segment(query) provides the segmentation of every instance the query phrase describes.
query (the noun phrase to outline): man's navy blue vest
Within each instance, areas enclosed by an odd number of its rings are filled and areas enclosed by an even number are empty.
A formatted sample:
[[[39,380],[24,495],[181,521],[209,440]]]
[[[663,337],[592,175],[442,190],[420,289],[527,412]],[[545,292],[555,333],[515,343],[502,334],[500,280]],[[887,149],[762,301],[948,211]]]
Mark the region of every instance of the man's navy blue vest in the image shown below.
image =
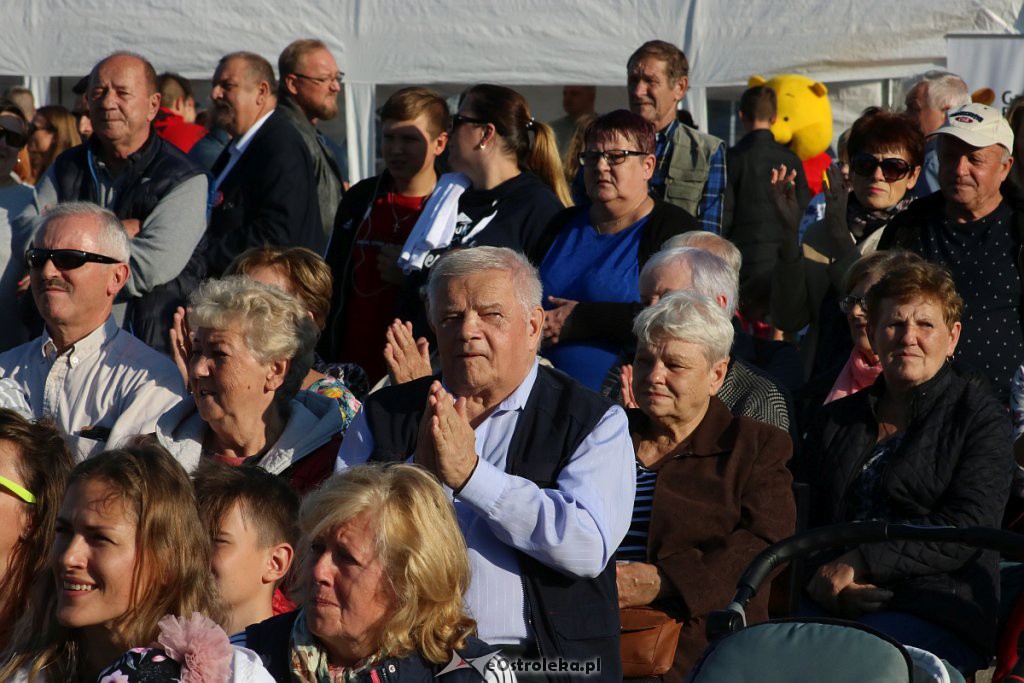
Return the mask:
[[[595,680],[622,681],[619,646],[619,623],[615,566],[612,560],[595,579],[580,578],[559,572],[517,550],[528,611],[528,625],[542,657],[584,661],[601,658],[601,672]],[[587,389],[563,373],[540,366],[535,383],[517,423],[507,451],[506,472],[530,480],[542,488],[556,488],[559,474],[580,445],[612,405],[607,399]],[[369,396],[363,408],[375,445],[370,461],[403,463],[415,450],[419,425],[433,376],[383,389]],[[551,678],[566,678],[552,674]]]
[[[180,184],[205,171],[176,148],[163,140],[151,129],[149,137],[140,150],[129,156],[127,167],[119,178],[121,184],[110,209],[120,220],[135,219],[143,222],[162,199]],[[152,347],[167,353],[167,335],[175,308],[184,304],[187,297],[205,276],[205,262],[200,256],[205,238],[197,247],[185,268],[175,279],[153,288],[150,292],[130,302],[124,326]],[[90,167],[90,150],[93,160],[99,153],[99,146],[95,139],[63,152],[54,162],[54,174],[59,201],[87,201],[99,204],[99,197],[93,174],[95,169]]]

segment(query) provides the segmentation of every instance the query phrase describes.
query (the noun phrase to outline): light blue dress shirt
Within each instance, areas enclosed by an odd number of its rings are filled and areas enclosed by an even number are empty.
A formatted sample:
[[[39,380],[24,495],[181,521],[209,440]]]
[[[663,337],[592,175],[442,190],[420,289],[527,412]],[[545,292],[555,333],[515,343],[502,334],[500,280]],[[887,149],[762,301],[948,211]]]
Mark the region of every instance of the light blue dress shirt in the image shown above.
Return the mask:
[[[538,370],[536,362],[525,380],[474,430],[479,461],[476,469],[453,502],[468,547],[472,579],[466,598],[467,611],[478,623],[479,637],[487,643],[525,645],[531,640],[526,626],[523,584],[515,549],[551,567],[573,577],[597,577],[610,561],[630,525],[635,489],[634,453],[625,412],[618,406],[611,407],[581,444],[558,476],[556,488],[542,489],[529,480],[505,473],[507,450],[519,417],[534,386]],[[363,412],[351,424],[339,453],[336,471],[366,462],[375,446]]]

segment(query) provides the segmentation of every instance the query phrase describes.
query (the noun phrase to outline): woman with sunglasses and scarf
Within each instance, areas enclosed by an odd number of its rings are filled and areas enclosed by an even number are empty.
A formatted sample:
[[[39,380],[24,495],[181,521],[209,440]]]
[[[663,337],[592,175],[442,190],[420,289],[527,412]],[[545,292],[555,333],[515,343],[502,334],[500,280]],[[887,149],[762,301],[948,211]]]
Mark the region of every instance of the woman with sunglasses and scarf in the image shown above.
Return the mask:
[[[850,165],[849,182],[845,184],[837,166],[827,170],[826,209],[823,219],[809,226],[801,244],[797,243],[797,221],[786,221],[792,228],[792,239],[783,242],[773,276],[771,313],[774,324],[785,332],[794,333],[809,326],[802,344],[806,367],[812,376],[846,360],[851,349],[846,320],[839,312],[838,301],[846,271],[860,256],[874,251],[884,228],[895,215],[906,209],[913,199],[908,193],[917,183],[924,154],[924,139],[917,126],[908,116],[870,107],[852,126],[848,142]],[[772,179],[776,202],[782,214],[799,216],[790,174],[783,168],[773,172]]]
[[[0,352],[29,340],[28,333],[16,323],[19,318],[19,308],[16,293],[19,280],[25,275],[20,258],[12,259],[12,244],[16,247],[13,253],[21,254],[30,237],[30,232],[19,236],[13,219],[32,203],[34,194],[32,186],[24,183],[14,171],[29,139],[29,124],[21,110],[14,103],[0,99],[0,318],[6,322],[0,329]]]

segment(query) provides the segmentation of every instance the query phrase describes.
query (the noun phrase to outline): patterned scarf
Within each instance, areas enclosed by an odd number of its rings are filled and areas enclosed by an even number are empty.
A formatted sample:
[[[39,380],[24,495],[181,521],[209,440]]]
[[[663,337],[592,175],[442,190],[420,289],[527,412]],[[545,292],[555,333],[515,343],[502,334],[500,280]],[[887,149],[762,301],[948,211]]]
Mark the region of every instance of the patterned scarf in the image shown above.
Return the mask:
[[[290,644],[292,680],[304,683],[348,683],[379,660],[380,656],[372,656],[355,667],[337,669],[333,672],[329,669],[327,652],[318,642],[308,628],[305,610],[301,610],[292,627]]]
[[[894,216],[902,211],[913,201],[913,197],[907,196],[893,206],[886,209],[868,209],[859,203],[852,191],[849,196],[847,215],[847,226],[858,244],[879,229],[884,227]]]

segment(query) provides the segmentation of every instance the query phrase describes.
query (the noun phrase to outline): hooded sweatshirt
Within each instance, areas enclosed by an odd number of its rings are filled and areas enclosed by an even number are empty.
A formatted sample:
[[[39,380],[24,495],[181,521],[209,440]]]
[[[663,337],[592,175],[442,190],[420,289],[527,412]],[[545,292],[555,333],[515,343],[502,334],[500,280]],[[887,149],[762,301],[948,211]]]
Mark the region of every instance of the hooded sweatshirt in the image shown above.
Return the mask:
[[[299,391],[290,403],[290,413],[283,431],[278,439],[265,454],[251,463],[273,474],[282,475],[302,460],[335,442],[332,456],[336,456],[344,425],[336,400],[307,391]],[[180,403],[158,421],[156,435],[158,440],[187,471],[192,472],[202,459],[203,441],[209,427],[198,413],[193,399],[189,398]],[[331,456],[326,471],[327,476],[332,471],[334,460]]]

